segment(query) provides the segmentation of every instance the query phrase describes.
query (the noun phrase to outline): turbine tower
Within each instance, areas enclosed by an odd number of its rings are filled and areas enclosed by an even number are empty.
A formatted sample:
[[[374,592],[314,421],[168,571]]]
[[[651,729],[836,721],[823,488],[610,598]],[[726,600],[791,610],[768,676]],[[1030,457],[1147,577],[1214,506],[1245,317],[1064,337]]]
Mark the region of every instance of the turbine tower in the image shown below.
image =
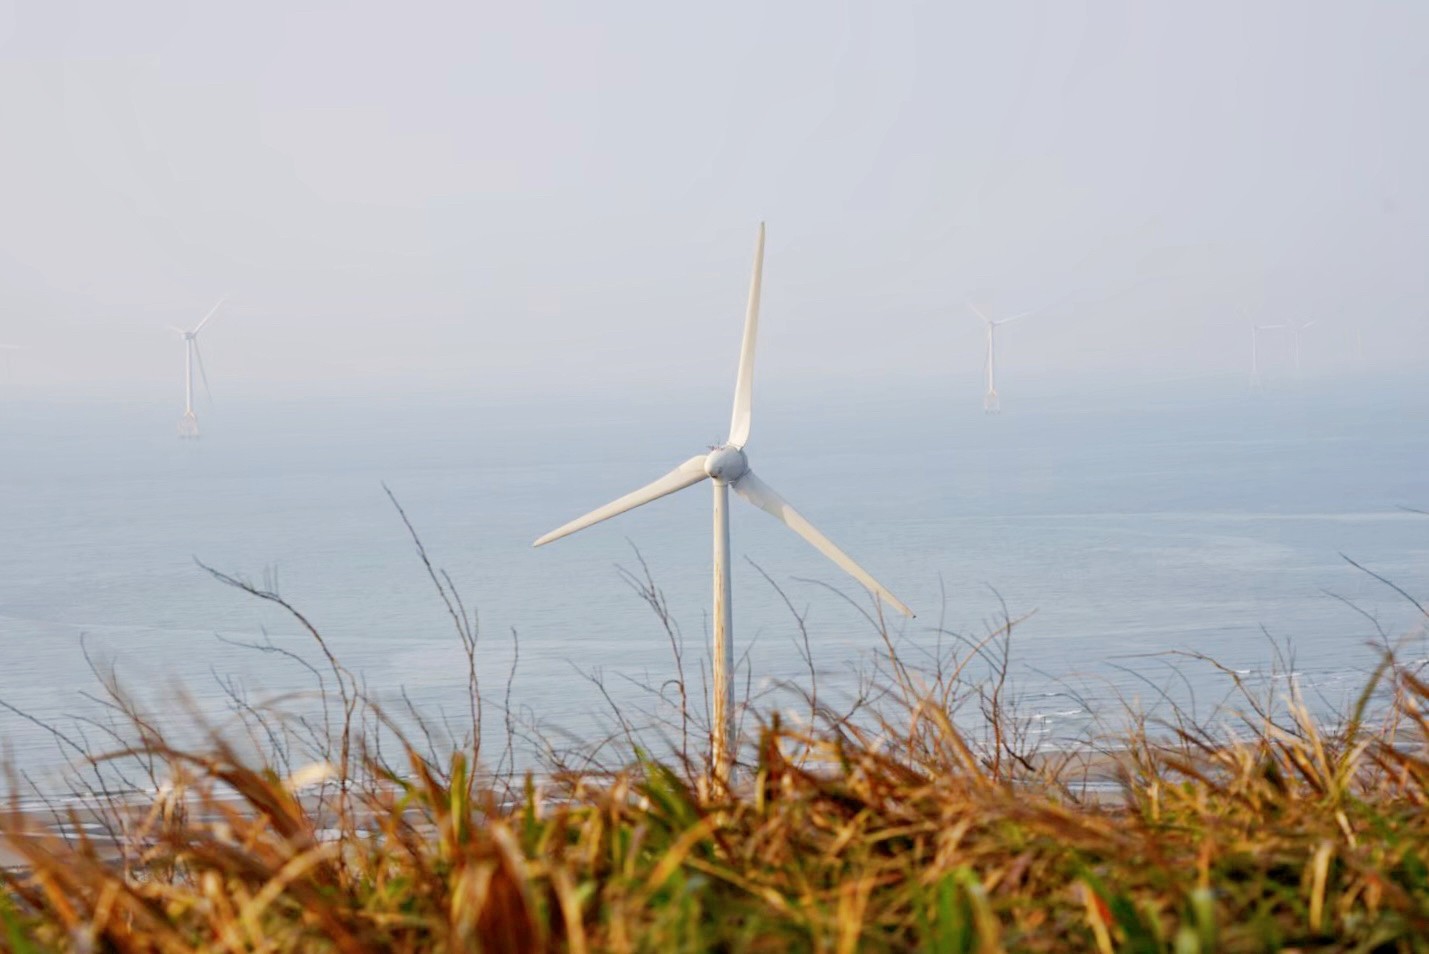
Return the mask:
[[[1252,358],[1251,381],[1252,387],[1258,389],[1262,387],[1263,383],[1260,371],[1259,356],[1259,336],[1261,332],[1285,328],[1287,325],[1283,324],[1257,325],[1252,325]]]
[[[985,322],[987,338],[985,370],[987,388],[983,401],[984,412],[990,414],[1000,413],[1000,401],[996,388],[995,328],[1030,315],[1031,311],[1024,312],[1010,317],[997,320],[990,319],[969,299],[967,306]]]
[[[728,439],[723,445],[693,456],[664,476],[537,539],[532,546],[543,545],[709,478],[713,488],[713,643],[712,648],[713,690],[711,721],[711,766],[717,782],[728,781],[734,746],[732,612],[728,491],[731,485],[745,500],[775,517],[872,592],[909,618],[912,611],[788,504],[775,490],[758,478],[751,469],[744,449],[750,437],[754,362],[760,297],[765,231],[761,223],[757,241]]]
[[[185,341],[185,412],[178,425],[178,436],[182,439],[196,439],[200,436],[197,419],[193,409],[193,367],[196,362],[207,394],[208,384],[196,336],[224,303],[221,299],[200,322],[191,331],[185,331],[176,327],[170,326]]]

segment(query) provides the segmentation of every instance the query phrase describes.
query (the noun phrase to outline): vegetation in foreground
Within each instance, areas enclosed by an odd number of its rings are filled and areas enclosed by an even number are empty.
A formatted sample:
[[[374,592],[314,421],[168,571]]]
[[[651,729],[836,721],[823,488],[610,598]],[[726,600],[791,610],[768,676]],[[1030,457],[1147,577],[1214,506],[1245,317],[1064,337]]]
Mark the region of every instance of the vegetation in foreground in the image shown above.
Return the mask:
[[[54,820],[16,813],[0,824],[0,840],[17,862],[0,876],[0,944],[13,951],[938,951],[1429,951],[1429,683],[1385,648],[1382,663],[1337,727],[1312,718],[1291,683],[1281,699],[1253,692],[1228,671],[1234,697],[1209,724],[1143,719],[1101,752],[1036,753],[1004,692],[1005,668],[972,682],[963,668],[989,645],[971,646],[965,659],[914,669],[887,643],[874,679],[855,704],[838,713],[809,693],[798,725],[773,710],[748,743],[733,787],[711,786],[705,766],[681,755],[701,733],[683,707],[656,760],[625,736],[629,762],[615,771],[559,764],[543,775],[478,774],[479,743],[441,757],[401,732],[330,653],[321,672],[330,706],[319,723],[246,706],[239,720],[270,754],[258,759],[218,732],[203,746],[179,748],[110,686],[137,739],[120,756],[166,783],[147,805],[104,798],[96,781],[85,813],[69,808],[69,834],[54,834]],[[453,598],[453,618],[474,662],[476,633]],[[966,706],[983,715],[975,732],[959,728]],[[294,769],[295,754],[317,757]]]

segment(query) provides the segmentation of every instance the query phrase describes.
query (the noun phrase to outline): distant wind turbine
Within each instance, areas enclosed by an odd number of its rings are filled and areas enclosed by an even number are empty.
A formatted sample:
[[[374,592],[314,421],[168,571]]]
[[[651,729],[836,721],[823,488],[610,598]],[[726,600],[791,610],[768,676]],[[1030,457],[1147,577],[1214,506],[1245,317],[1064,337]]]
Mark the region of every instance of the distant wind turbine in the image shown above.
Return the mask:
[[[1293,356],[1295,373],[1299,377],[1301,370],[1301,359],[1300,334],[1316,324],[1316,319],[1308,322],[1300,323],[1293,321],[1287,324],[1292,330]]]
[[[713,676],[711,763],[716,779],[727,780],[733,753],[733,700],[731,676],[733,667],[728,489],[732,486],[745,500],[774,516],[880,598],[910,618],[912,611],[789,505],[775,490],[758,478],[750,468],[744,448],[750,436],[755,349],[760,298],[765,231],[761,223],[757,241],[728,442],[689,459],[668,474],[537,539],[532,546],[540,546],[707,479],[712,480],[714,521],[713,628],[712,664]]]
[[[195,439],[200,436],[197,419],[193,407],[193,366],[197,363],[206,393],[210,393],[200,351],[198,345],[197,336],[203,327],[212,319],[224,302],[222,298],[193,329],[188,331],[170,326],[185,341],[185,412],[178,425],[178,436],[182,439]]]
[[[1000,413],[1000,401],[996,388],[996,366],[995,329],[1000,326],[1030,315],[1033,311],[1028,311],[1003,319],[993,320],[981,311],[972,301],[968,299],[967,306],[985,322],[987,338],[985,372],[986,370],[986,391],[983,402],[985,413]]]

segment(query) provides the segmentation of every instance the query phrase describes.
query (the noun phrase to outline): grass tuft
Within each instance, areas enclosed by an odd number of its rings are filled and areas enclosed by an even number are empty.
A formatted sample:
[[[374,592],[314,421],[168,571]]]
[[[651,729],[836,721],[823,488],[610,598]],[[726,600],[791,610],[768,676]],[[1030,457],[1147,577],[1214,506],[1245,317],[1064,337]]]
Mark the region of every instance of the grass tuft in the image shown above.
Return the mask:
[[[996,763],[924,697],[902,697],[903,735],[879,734],[838,721],[796,729],[771,712],[733,789],[713,791],[702,776],[638,751],[620,772],[524,778],[518,786],[483,782],[464,751],[440,765],[409,744],[398,772],[359,744],[347,778],[323,764],[296,780],[321,779],[319,790],[300,790],[272,766],[243,759],[219,738],[198,752],[168,747],[150,735],[144,755],[167,767],[176,784],[152,804],[127,804],[111,822],[121,839],[65,838],[23,813],[7,816],[0,837],[20,863],[3,873],[0,932],[9,951],[390,950],[472,949],[490,951],[809,950],[1199,952],[1283,948],[1422,951],[1429,929],[1429,823],[1422,808],[1429,791],[1429,685],[1389,660],[1375,678],[1389,681],[1393,702],[1373,726],[1364,717],[1329,732],[1292,704],[1283,720],[1253,718],[1230,740],[1186,732],[1159,740],[1138,729],[1098,769],[1058,760],[1031,776],[1016,759]],[[1093,770],[1118,779],[1110,794],[1076,795]]]

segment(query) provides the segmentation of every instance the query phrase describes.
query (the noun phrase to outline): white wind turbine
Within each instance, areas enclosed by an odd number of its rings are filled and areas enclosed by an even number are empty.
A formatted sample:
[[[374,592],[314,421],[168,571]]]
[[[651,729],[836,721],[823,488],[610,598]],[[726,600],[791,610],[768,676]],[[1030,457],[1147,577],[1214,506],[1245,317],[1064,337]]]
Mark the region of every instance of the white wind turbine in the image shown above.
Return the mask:
[[[1317,320],[1301,323],[1293,321],[1288,323],[1292,333],[1294,370],[1298,378],[1301,371],[1301,361],[1300,334],[1316,324]]]
[[[193,408],[193,367],[196,361],[206,392],[208,391],[208,384],[196,336],[204,326],[216,313],[223,304],[222,298],[199,323],[190,332],[170,325],[170,328],[185,341],[185,412],[178,425],[178,436],[182,439],[194,439],[199,437],[198,423]]]
[[[983,401],[985,413],[1000,413],[1000,400],[995,386],[996,372],[995,329],[1000,326],[1030,315],[1033,311],[1028,311],[1006,318],[994,320],[985,315],[972,301],[967,300],[968,307],[985,322],[987,336],[986,359],[985,365],[987,389]]]
[[[725,444],[690,458],[664,476],[537,539],[532,546],[540,546],[707,479],[713,482],[714,545],[712,670],[713,674],[711,761],[716,779],[727,780],[733,752],[733,701],[731,675],[733,667],[728,489],[732,486],[747,501],[774,516],[879,597],[910,618],[912,611],[804,518],[774,490],[753,474],[744,450],[751,431],[752,389],[765,233],[761,223],[757,241],[728,440]]]

